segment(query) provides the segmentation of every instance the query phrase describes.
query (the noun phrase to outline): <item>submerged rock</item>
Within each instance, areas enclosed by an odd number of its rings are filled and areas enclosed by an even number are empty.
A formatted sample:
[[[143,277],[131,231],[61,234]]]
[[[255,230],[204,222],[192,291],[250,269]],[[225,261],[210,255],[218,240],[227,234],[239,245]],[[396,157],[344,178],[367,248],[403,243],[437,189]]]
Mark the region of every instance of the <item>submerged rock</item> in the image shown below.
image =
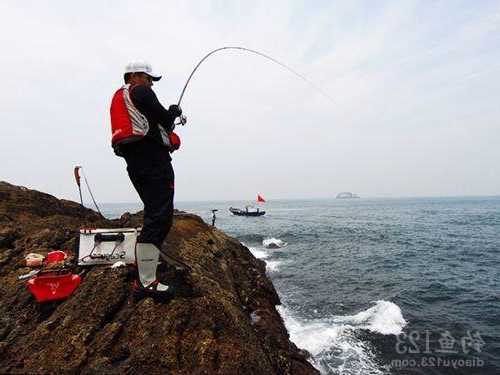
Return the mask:
[[[177,292],[169,302],[158,302],[148,297],[136,302],[130,293],[134,270],[129,267],[112,269],[108,266],[78,267],[74,271],[82,276],[82,283],[73,295],[65,301],[42,304],[37,303],[17,276],[29,272],[22,259],[30,252],[46,254],[52,250],[65,250],[75,258],[78,245],[78,231],[80,227],[116,227],[141,225],[141,214],[127,214],[116,220],[107,220],[94,211],[82,207],[77,203],[58,199],[47,194],[0,182],[0,322],[0,373],[50,373],[73,372],[85,373],[218,374],[314,374],[318,373],[306,359],[307,353],[298,349],[289,339],[285,326],[275,307],[281,302],[265,271],[265,263],[257,259],[239,241],[204,223],[198,216],[176,211],[172,229],[164,245],[165,250],[191,267],[191,274],[179,274],[166,264],[160,274],[164,282],[175,287]]]

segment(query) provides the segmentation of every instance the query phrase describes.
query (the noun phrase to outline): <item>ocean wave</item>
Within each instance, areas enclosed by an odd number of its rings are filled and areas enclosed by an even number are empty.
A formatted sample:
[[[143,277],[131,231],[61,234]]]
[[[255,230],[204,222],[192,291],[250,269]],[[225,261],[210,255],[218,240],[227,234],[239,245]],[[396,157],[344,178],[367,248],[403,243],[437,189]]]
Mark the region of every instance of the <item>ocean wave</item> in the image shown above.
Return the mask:
[[[242,245],[248,247],[249,251],[258,259],[264,260],[270,257],[271,255],[265,248],[261,248],[253,247],[249,246],[242,242],[241,243]],[[272,260],[267,260],[266,262],[265,260],[266,266],[266,271],[269,272],[277,272],[279,269],[279,265],[283,263],[282,261]]]
[[[365,342],[354,333],[358,330],[364,329],[386,335],[398,335],[406,324],[399,307],[395,303],[381,300],[375,302],[375,305],[354,315],[348,316],[336,316],[329,318],[306,320],[299,320],[284,306],[277,307],[290,334],[291,340],[299,347],[307,350],[312,356],[311,363],[323,374],[369,374],[384,374],[385,372],[378,364],[374,353],[369,343]]]
[[[355,315],[349,316],[336,317],[334,321],[340,322],[351,325],[356,328],[363,329],[367,329],[372,332],[376,332],[385,335],[399,335],[407,323],[402,314],[401,310],[398,305],[390,301],[378,300],[375,305]]]
[[[249,233],[245,234],[240,234],[237,236],[240,241],[243,242],[247,242],[253,244],[261,243],[264,238],[264,236],[260,234],[252,233]]]
[[[281,240],[282,239],[271,238],[267,238],[262,241],[262,245],[266,248],[273,249],[282,248],[288,245],[288,243]]]
[[[269,272],[275,272],[279,271],[279,267],[282,262],[280,261],[266,261],[266,270]]]
[[[257,248],[253,247],[248,247],[248,248],[253,255],[258,259],[265,259],[269,257],[270,255],[269,253],[262,249]]]
[[[277,307],[281,315],[290,334],[290,338],[299,348],[306,349],[312,356],[310,362],[323,374],[343,374],[347,375],[362,374],[368,374],[381,375],[384,373],[379,367],[376,362],[375,355],[368,345],[355,336],[353,330],[347,329],[344,325],[332,323],[324,319],[312,320],[301,320],[294,318],[288,309],[282,306]]]

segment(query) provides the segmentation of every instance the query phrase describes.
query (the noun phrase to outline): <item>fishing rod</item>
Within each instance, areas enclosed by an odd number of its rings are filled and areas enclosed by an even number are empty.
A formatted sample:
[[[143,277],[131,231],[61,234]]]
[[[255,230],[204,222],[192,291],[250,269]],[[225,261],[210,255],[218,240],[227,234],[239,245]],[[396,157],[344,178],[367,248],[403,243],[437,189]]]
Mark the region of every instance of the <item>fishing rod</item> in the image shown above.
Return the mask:
[[[99,214],[102,216],[102,214],[93,195],[93,194],[87,179],[82,167],[83,166],[76,166],[74,169],[74,174],[76,182],[77,183],[80,195],[81,204],[83,207],[83,202],[81,189],[80,182],[80,172],[82,173],[84,180],[91,197],[94,204]]]
[[[327,99],[331,102],[335,104],[335,101],[319,87],[310,81],[304,76],[296,71],[285,64],[270,56],[261,52],[251,49],[243,47],[237,46],[225,46],[213,50],[208,53],[200,60],[191,73],[188,78],[179,97],[178,104],[180,106],[182,100],[186,90],[191,80],[195,73],[203,62],[209,57],[214,54],[220,51],[227,50],[238,50],[247,52],[255,54],[265,58],[279,65],[303,80],[310,86],[323,95]]]
[[[80,166],[76,166],[74,169],[74,176],[78,187],[80,199],[81,205],[84,206],[83,201],[81,187],[79,171],[80,167],[81,168]]]

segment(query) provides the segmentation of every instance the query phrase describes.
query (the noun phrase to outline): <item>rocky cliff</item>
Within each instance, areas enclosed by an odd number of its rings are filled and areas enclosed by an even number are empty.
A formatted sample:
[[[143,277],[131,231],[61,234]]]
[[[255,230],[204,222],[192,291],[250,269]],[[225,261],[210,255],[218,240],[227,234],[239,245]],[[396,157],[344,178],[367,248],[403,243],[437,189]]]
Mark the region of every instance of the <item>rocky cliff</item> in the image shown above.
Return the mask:
[[[290,341],[282,320],[275,308],[281,301],[266,274],[264,262],[257,259],[238,241],[207,225],[197,216],[176,211],[173,227],[164,245],[168,252],[190,266],[192,270],[188,275],[178,275],[166,264],[161,271],[163,281],[176,287],[176,294],[168,302],[159,302],[149,298],[134,300],[131,294],[132,269],[99,266],[74,268],[82,277],[82,283],[73,295],[65,301],[37,304],[22,281],[16,277],[29,271],[24,264],[24,257],[31,252],[45,254],[51,250],[62,249],[74,256],[78,245],[78,228],[83,227],[119,227],[140,225],[140,215],[125,214],[119,220],[106,220],[94,211],[82,207],[77,203],[58,199],[47,194],[0,182],[0,373],[92,373],[121,374],[125,373],[176,374],[318,374],[306,359],[307,353],[300,350]]]

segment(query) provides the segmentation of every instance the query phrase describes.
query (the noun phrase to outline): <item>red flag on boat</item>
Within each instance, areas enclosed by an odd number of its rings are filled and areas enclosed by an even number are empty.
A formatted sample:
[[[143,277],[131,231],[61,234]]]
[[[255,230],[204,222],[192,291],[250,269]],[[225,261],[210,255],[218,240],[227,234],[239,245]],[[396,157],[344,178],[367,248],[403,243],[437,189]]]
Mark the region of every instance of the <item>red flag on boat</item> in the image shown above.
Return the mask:
[[[266,202],[264,198],[259,194],[257,196],[257,201],[258,203],[262,203]]]

